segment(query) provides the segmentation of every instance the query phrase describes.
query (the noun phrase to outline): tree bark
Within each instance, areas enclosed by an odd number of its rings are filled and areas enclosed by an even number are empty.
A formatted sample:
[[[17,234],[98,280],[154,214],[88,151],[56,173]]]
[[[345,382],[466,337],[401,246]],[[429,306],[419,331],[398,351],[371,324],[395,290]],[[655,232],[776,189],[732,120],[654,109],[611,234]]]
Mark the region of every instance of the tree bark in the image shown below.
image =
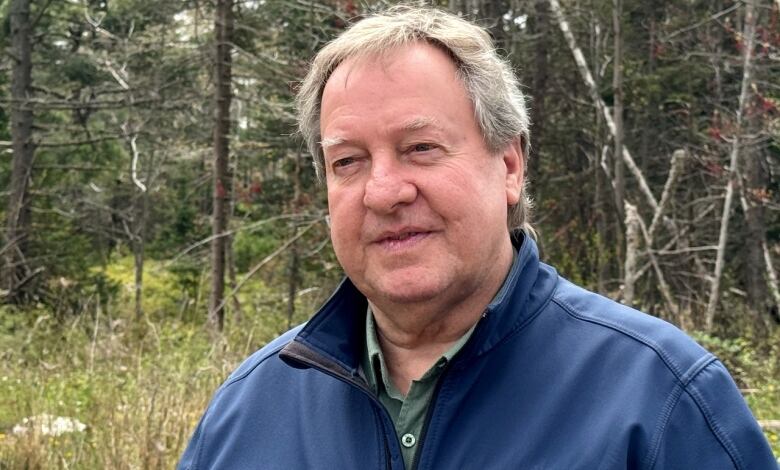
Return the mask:
[[[536,0],[535,5],[535,14],[529,25],[534,33],[538,38],[535,49],[532,98],[531,102],[532,120],[532,153],[531,157],[532,161],[536,161],[544,144],[545,116],[545,98],[548,92],[547,84],[549,75],[548,58],[548,51],[550,46],[549,27],[549,10],[546,0]],[[541,166],[536,165],[537,176]]]
[[[728,179],[720,226],[719,240],[714,271],[712,275],[709,299],[705,315],[705,327],[708,332],[713,330],[715,314],[719,301],[720,283],[723,271],[731,211],[735,187],[738,183],[738,170],[744,114],[749,94],[749,89],[751,81],[752,53],[754,45],[756,20],[755,11],[755,0],[746,0],[745,21],[743,29],[744,46],[743,53],[743,74],[736,116],[735,128],[731,146]]]
[[[761,152],[757,149],[753,148],[744,154],[745,177],[742,182],[742,205],[746,231],[744,240],[746,251],[743,265],[745,285],[751,310],[759,317],[763,316],[767,309],[767,282],[764,266],[763,247],[766,243],[766,227],[763,204],[754,195],[766,188],[758,158]]]
[[[12,163],[7,212],[5,246],[0,249],[4,256],[0,292],[4,290],[8,301],[19,302],[23,300],[23,280],[29,277],[30,269],[26,261],[30,231],[31,219],[29,187],[35,150],[35,145],[32,138],[33,112],[28,101],[31,97],[32,45],[32,26],[30,16],[30,0],[13,0],[10,7],[11,53],[13,60],[11,88],[12,103],[11,108]]]
[[[300,263],[299,244],[295,241],[290,248],[290,254],[288,278],[288,292],[287,325],[291,329],[295,313],[295,300],[299,286],[300,274]],[[302,156],[299,153],[295,155],[295,162],[293,176],[293,184],[294,192],[291,207],[292,213],[296,215],[300,214],[302,194],[301,193],[301,160]],[[292,238],[297,239],[298,229],[296,217],[291,220]]]
[[[624,171],[625,166],[622,158],[624,133],[623,118],[623,73],[622,58],[623,42],[621,26],[622,14],[622,0],[613,0],[613,23],[614,45],[613,72],[613,90],[614,100],[613,105],[614,125],[615,129],[614,136],[614,169],[615,189],[614,196],[619,221],[624,219],[625,182]]]
[[[217,333],[222,331],[224,323],[224,299],[226,256],[226,237],[220,235],[227,231],[229,203],[231,197],[229,167],[229,138],[231,126],[230,111],[232,96],[231,46],[233,26],[233,0],[218,0],[215,15],[215,64],[214,68],[215,88],[215,116],[213,137],[214,147],[212,230],[214,237],[211,248],[211,288],[208,317],[211,332]]]
[[[633,305],[635,293],[635,282],[637,278],[637,264],[640,241],[640,219],[636,207],[626,202],[624,210],[626,217],[625,223],[626,229],[626,253],[624,265],[624,279],[622,297],[623,303],[630,306]]]

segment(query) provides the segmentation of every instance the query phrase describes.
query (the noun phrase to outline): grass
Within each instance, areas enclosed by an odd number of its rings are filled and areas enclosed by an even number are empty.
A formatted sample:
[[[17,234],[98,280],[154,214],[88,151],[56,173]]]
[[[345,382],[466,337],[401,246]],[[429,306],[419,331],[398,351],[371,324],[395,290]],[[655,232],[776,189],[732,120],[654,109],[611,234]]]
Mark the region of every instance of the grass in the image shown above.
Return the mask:
[[[286,328],[286,318],[271,312],[282,312],[283,308],[260,307],[252,317],[245,315],[239,323],[228,323],[224,342],[214,347],[203,325],[179,318],[136,324],[125,317],[113,318],[107,315],[85,315],[65,321],[54,319],[45,312],[0,312],[0,375],[0,469],[92,469],[96,468],[133,469],[173,468],[214,391],[240,361]],[[699,335],[698,339],[723,358],[747,393],[746,398],[758,419],[780,419],[780,406],[778,354],[773,350],[764,356],[745,340],[724,341],[714,337]],[[16,436],[11,428],[25,417],[43,413],[74,418],[88,425],[85,432],[49,437],[32,434]],[[780,457],[780,444],[777,432],[766,432],[776,454]]]
[[[251,352],[275,336],[287,326],[283,318],[266,317],[261,321],[246,320],[227,333],[227,339],[215,348],[203,326],[175,320],[156,324],[148,323],[140,327],[128,327],[128,323],[108,318],[99,318],[87,323],[78,319],[62,324],[42,314],[32,322],[19,320],[0,335],[2,362],[0,366],[0,469],[96,468],[131,469],[173,468],[214,391],[236,365]],[[86,431],[53,437],[33,434],[15,435],[11,429],[24,418],[45,413],[73,418],[88,425]]]

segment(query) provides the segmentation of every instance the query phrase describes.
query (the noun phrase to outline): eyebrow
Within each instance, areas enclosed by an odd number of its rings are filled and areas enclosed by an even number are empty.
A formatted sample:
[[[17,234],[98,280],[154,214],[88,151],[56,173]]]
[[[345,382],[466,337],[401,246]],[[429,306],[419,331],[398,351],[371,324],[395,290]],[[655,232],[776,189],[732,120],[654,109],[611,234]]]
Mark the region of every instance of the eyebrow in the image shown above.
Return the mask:
[[[441,127],[436,119],[431,117],[415,117],[403,123],[400,127],[401,130],[409,132],[428,128],[434,128],[440,131]],[[339,136],[333,137],[325,137],[319,142],[322,149],[324,150],[331,147],[345,143],[346,139]]]
[[[321,139],[320,144],[323,150],[329,147],[330,147],[341,144],[345,142],[345,139],[341,137],[326,137],[326,138]]]
[[[431,117],[416,117],[402,124],[401,129],[405,131],[413,131],[423,129],[428,127],[432,127],[437,129],[441,129],[441,127],[436,119]]]

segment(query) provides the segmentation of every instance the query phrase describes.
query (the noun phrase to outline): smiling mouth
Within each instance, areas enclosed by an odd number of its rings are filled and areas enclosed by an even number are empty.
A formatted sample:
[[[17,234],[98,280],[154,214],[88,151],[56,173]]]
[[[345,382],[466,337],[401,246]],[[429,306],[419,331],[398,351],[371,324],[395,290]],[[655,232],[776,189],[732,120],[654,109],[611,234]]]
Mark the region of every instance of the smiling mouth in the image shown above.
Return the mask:
[[[408,238],[423,234],[426,232],[408,232],[406,233],[400,234],[396,236],[387,237],[381,241],[400,241],[408,239]]]
[[[379,239],[376,243],[384,248],[395,249],[410,248],[427,237],[432,232],[422,232],[412,231],[396,234],[398,235],[392,235]]]

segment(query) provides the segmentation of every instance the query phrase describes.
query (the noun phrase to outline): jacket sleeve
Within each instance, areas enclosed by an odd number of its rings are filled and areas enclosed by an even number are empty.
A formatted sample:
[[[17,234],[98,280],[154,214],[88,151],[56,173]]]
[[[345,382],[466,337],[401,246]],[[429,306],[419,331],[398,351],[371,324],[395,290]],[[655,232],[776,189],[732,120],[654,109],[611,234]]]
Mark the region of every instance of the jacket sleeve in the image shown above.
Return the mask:
[[[660,430],[655,451],[648,458],[646,469],[691,469],[696,468],[714,470],[728,469],[747,470],[777,470],[778,466],[766,439],[733,380],[719,361],[713,361],[701,370],[683,389],[665,424]]]
[[[176,469],[179,470],[194,470],[196,467],[196,459],[199,446],[200,437],[203,424],[206,418],[206,414],[205,413],[199,422],[196,429],[178,463]]]

